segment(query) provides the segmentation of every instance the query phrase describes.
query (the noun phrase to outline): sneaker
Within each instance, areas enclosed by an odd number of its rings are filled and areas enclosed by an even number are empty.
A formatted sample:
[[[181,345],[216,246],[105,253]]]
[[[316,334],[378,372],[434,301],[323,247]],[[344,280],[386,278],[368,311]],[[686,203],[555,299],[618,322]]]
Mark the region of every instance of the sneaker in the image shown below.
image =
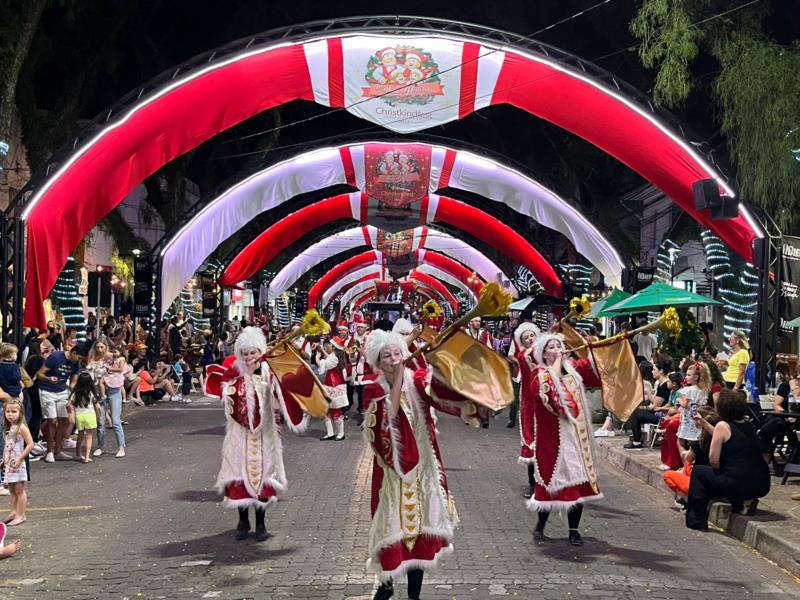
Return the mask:
[[[192,403],[192,399],[188,397],[183,397],[182,401],[185,403]]]
[[[40,454],[38,455],[31,454],[29,457],[29,461],[32,462],[36,462],[42,460],[43,456],[43,455]]]
[[[10,496],[11,493],[9,489],[4,485],[0,485],[0,496]]]
[[[71,439],[67,439],[65,440],[64,440],[62,445],[64,448],[73,449],[76,447],[77,443],[75,440]]]
[[[171,401],[178,402],[183,400],[181,396],[179,395],[175,395],[170,398]]]
[[[48,452],[45,457],[44,461],[48,463],[54,463],[55,461],[54,455],[52,452]]]
[[[117,458],[121,458],[126,456],[126,453],[124,448],[120,448],[117,452],[115,456]]]
[[[74,457],[62,451],[56,454],[55,455],[55,459],[60,461],[64,461],[68,460],[71,461],[75,458]]]
[[[47,452],[47,448],[40,442],[36,442],[32,451],[32,452],[36,454],[44,454]]]
[[[630,442],[625,444],[623,447],[625,449],[643,449],[643,443]]]
[[[612,430],[608,430],[603,428],[598,429],[594,431],[594,436],[595,438],[606,437],[614,437],[616,433]]]
[[[103,450],[101,448],[97,448],[92,454],[92,456],[97,457],[101,456],[103,454]]]

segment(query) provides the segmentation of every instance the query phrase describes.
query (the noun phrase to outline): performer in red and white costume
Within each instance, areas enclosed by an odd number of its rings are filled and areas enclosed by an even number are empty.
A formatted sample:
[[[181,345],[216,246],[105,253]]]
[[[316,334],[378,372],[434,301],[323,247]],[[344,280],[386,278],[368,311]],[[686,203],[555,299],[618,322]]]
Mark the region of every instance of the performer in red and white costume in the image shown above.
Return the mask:
[[[321,440],[326,441],[332,440],[341,441],[345,439],[344,428],[344,411],[348,405],[346,378],[346,356],[343,350],[343,340],[338,337],[333,337],[323,343],[317,358],[318,374],[324,385],[327,396],[331,400],[328,413],[325,418],[326,434]]]
[[[516,386],[519,390],[519,426],[522,443],[518,462],[527,465],[529,488],[525,495],[526,499],[532,497],[535,485],[535,470],[533,462],[533,448],[531,442],[534,438],[532,413],[533,409],[532,390],[531,383],[536,364],[533,354],[533,345],[540,332],[537,326],[532,323],[521,323],[514,332],[514,345],[518,350],[516,354],[517,380]],[[514,425],[517,424],[515,414]]]
[[[367,364],[364,351],[369,332],[366,322],[362,321],[355,321],[355,333],[353,337],[354,343],[354,352],[350,355],[350,359],[353,364],[353,384],[355,388],[357,403],[357,422],[360,426],[363,421],[363,415],[365,407],[363,396],[363,389],[364,385],[374,378],[374,374],[370,366]]]
[[[408,350],[412,353],[418,349],[419,345],[417,342],[418,337],[422,330],[422,325],[415,327],[408,319],[400,318],[394,324],[392,331],[398,333],[406,339]],[[427,362],[424,355],[422,353],[413,360],[412,369],[427,368]]]
[[[224,497],[223,506],[238,508],[239,520],[235,538],[239,540],[246,539],[250,528],[248,512],[250,506],[255,507],[256,539],[263,542],[268,536],[265,525],[265,510],[288,488],[283,461],[281,435],[275,420],[273,402],[285,409],[279,384],[269,368],[261,359],[267,348],[266,340],[260,328],[247,326],[237,337],[234,347],[235,360],[230,363],[221,377],[221,390],[208,392],[222,395],[226,418],[226,431],[222,449],[222,462],[215,486]]]
[[[482,322],[481,317],[475,317],[469,321],[468,325],[465,331],[469,336],[487,346],[490,348],[494,349],[492,336],[489,331],[486,330],[481,327]]]
[[[407,574],[410,599],[419,599],[424,570],[436,566],[442,556],[452,551],[453,530],[458,521],[455,504],[450,494],[438,444],[433,408],[457,415],[474,426],[478,423],[475,406],[437,383],[431,385],[429,372],[424,369],[413,371],[405,367],[404,362],[410,355],[404,339],[399,333],[376,330],[371,333],[366,348],[367,361],[376,368],[378,375],[364,390],[367,409],[364,428],[366,439],[373,453],[373,467],[371,507],[372,521],[369,534],[369,564],[375,570],[380,584],[374,596],[374,600],[385,600],[393,595],[393,579]]]
[[[533,354],[537,365],[532,373],[529,395],[532,409],[521,414],[523,445],[527,447],[535,470],[534,494],[528,502],[528,508],[539,513],[538,521],[534,534],[535,541],[544,540],[544,528],[551,510],[568,510],[569,540],[572,545],[583,545],[578,529],[584,503],[600,500],[603,496],[598,487],[593,437],[591,431],[590,415],[585,398],[584,382],[593,387],[600,387],[601,383],[590,358],[573,361],[569,359],[562,334],[547,333],[537,336],[533,346]]]

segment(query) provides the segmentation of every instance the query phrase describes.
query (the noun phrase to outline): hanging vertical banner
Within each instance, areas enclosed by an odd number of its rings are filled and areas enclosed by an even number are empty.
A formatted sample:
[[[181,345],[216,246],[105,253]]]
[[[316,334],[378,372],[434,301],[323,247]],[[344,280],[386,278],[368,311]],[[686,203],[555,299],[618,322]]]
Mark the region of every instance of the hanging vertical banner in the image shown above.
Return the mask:
[[[365,192],[368,196],[379,200],[381,204],[393,208],[402,208],[428,194],[431,164],[432,149],[431,145],[409,144],[396,145],[381,143],[365,144]]]
[[[217,309],[217,295],[215,290],[215,286],[213,278],[206,276],[202,276],[201,279],[202,301],[202,314],[203,318],[210,319],[215,316]]]
[[[410,229],[394,233],[383,230],[378,230],[376,248],[383,253],[385,257],[397,257],[410,254],[413,249],[414,230]]]
[[[781,329],[791,330],[784,324],[800,316],[800,238],[796,237],[784,236],[782,240],[780,284],[780,315]]]
[[[152,301],[153,287],[153,272],[151,260],[149,256],[140,256],[134,258],[134,316],[137,318],[146,318],[150,316],[150,310]]]

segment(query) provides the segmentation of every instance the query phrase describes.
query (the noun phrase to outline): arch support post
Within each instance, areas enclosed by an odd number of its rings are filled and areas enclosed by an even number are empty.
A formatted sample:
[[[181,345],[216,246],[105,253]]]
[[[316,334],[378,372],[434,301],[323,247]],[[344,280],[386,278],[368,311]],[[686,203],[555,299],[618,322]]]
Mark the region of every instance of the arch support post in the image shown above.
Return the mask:
[[[769,232],[765,236],[754,241],[754,265],[758,271],[760,282],[758,297],[758,310],[751,334],[752,346],[752,356],[756,366],[756,380],[760,392],[765,394],[775,374],[776,360],[780,322],[780,311],[781,251],[781,234],[774,235],[770,228],[764,227]]]
[[[23,302],[25,291],[25,226],[23,221],[16,217],[12,217],[4,213],[2,217],[2,279],[0,292],[2,305],[2,339],[20,347],[22,342]]]

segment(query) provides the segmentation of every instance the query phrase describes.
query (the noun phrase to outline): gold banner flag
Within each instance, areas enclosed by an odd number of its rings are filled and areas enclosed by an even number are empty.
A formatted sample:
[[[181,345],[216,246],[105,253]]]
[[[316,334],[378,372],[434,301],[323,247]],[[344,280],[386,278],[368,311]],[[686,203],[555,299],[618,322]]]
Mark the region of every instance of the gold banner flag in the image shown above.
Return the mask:
[[[578,348],[572,352],[579,358],[586,358],[588,355],[588,348],[584,347],[587,341],[581,334],[566,321],[560,321],[560,333],[564,336],[566,345],[569,348]]]
[[[434,366],[434,377],[456,392],[476,403],[495,411],[500,410],[513,402],[514,396],[508,362],[496,352],[461,331],[456,331],[435,349],[427,353],[426,357],[429,363]]]
[[[314,417],[324,417],[328,411],[328,405],[322,384],[310,367],[299,355],[296,349],[289,343],[283,343],[264,357],[280,382],[282,393],[290,395],[305,412]]]
[[[426,343],[431,343],[435,338],[437,334],[436,330],[427,325],[424,325],[419,337]]]
[[[592,347],[591,351],[593,359],[602,383],[602,393],[604,406],[623,422],[627,421],[642,401],[644,391],[643,380],[630,344],[627,339],[620,339],[608,344]]]

